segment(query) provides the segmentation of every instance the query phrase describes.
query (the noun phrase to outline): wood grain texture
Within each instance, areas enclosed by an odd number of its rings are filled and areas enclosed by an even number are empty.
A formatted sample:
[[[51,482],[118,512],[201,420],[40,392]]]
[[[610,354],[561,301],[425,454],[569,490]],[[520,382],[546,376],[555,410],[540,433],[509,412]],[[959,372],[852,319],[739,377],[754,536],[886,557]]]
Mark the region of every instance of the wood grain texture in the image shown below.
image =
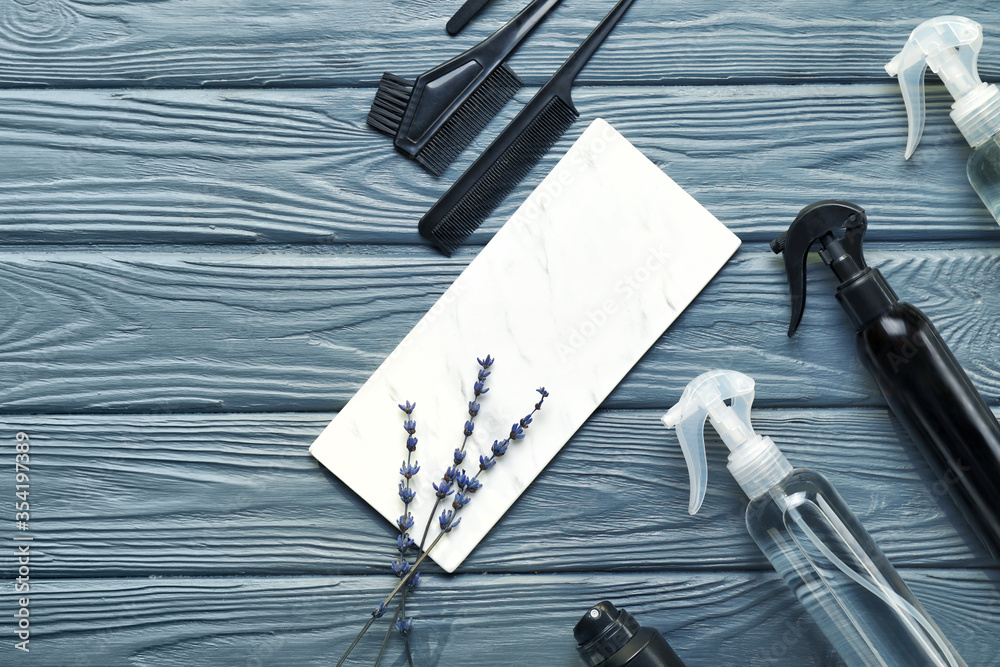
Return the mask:
[[[328,244],[333,243],[422,244],[416,222],[534,92],[523,90],[441,180],[397,154],[386,137],[363,124],[374,94],[369,88],[332,91],[0,91],[0,183],[2,243],[36,244],[235,243]],[[870,212],[872,240],[918,241],[982,239],[1000,243],[1000,230],[964,177],[969,148],[947,115],[950,98],[939,87],[929,95],[927,127],[920,148],[911,160],[903,161],[907,118],[895,83],[852,86],[603,87],[578,90],[574,97],[583,117],[472,238],[471,245],[485,244],[595,117],[605,118],[745,241],[769,241],[787,228],[802,205],[830,197],[856,200]]]
[[[332,411],[342,407],[460,273],[469,256],[446,259],[421,246],[394,253],[374,247],[333,254],[189,252],[25,253],[0,258],[0,288],[7,297],[0,330],[0,359],[5,371],[0,387],[0,402],[7,413],[45,412]],[[651,349],[606,401],[605,407],[670,407],[690,379],[712,367],[740,369],[758,380],[758,406],[878,406],[884,402],[854,351],[853,329],[833,296],[836,280],[816,259],[810,269],[810,302],[802,325],[794,339],[786,336],[790,307],[782,261],[763,245],[745,245],[675,324]],[[914,250],[874,246],[868,257],[902,296],[920,306],[934,320],[977,386],[992,403],[1000,402],[1000,271],[1000,251],[991,247]],[[580,294],[581,308],[601,306]]]
[[[527,665],[579,665],[571,629],[590,605],[608,598],[624,606],[645,624],[660,629],[687,664],[756,666],[778,664],[816,667],[838,665],[820,635],[776,575],[762,573],[699,573],[632,575],[580,574],[548,575],[425,577],[406,609],[415,615],[413,646],[415,664],[428,667],[476,664],[516,667]],[[363,623],[368,611],[391,586],[392,577],[288,577],[263,579],[239,578],[110,579],[40,582],[32,588],[32,651],[28,657],[9,650],[6,665],[64,667],[68,655],[78,667],[124,665],[191,666],[331,665]],[[1000,574],[932,570],[902,573],[913,591],[970,665],[989,667],[998,665],[995,642],[999,630]],[[377,632],[367,637],[349,666],[372,664],[383,633]],[[398,644],[393,643],[391,666],[403,665]]]
[[[64,0],[4,0],[0,17],[0,84],[13,87],[38,86],[82,87],[317,86],[375,84],[385,69],[412,77],[460,53],[491,33],[525,4],[519,1],[493,3],[458,39],[449,39],[443,27],[459,2],[395,2],[391,0],[301,0],[286,3],[203,0],[162,0],[155,2]],[[868,3],[862,8],[848,0],[831,1],[755,0],[735,6],[723,0],[711,0],[696,4],[668,1],[637,3],[583,74],[583,82],[621,81],[655,83],[686,81],[733,83],[753,81],[855,81],[887,78],[882,66],[901,48],[912,29],[928,18],[955,10],[948,2]],[[557,9],[513,60],[514,70],[536,85],[546,79],[607,12],[611,4],[608,0],[577,0]],[[961,13],[984,23],[989,46],[1000,29],[990,0],[964,2]],[[979,70],[988,76],[1000,75],[1000,49],[985,47]]]
[[[333,415],[274,414],[270,415],[68,416],[6,417],[0,424],[0,434],[26,430],[31,435],[33,560],[45,578],[186,576],[384,574],[394,553],[393,527],[307,453],[308,446]],[[661,425],[659,411],[601,411],[591,418],[463,565],[460,572],[524,573],[541,572],[656,572],[706,570],[771,570],[744,528],[745,496],[725,469],[725,448],[715,439],[709,439],[710,486],[705,505],[696,517],[688,516],[689,478],[676,438]],[[754,412],[756,428],[777,440],[793,464],[825,473],[895,564],[905,567],[980,567],[990,561],[947,496],[947,485],[937,481],[896,423],[882,410],[766,410]],[[0,561],[0,573],[13,578],[16,564]],[[8,541],[15,534],[13,524],[2,527]]]

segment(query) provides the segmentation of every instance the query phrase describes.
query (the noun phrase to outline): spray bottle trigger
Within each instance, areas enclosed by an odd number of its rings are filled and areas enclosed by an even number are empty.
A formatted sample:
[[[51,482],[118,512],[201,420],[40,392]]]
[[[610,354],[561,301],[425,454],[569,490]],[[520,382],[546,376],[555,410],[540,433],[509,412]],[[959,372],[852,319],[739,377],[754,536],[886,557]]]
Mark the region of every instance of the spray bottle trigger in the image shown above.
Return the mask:
[[[921,60],[921,64],[915,67],[911,67],[898,73],[898,79],[907,114],[908,124],[908,133],[904,159],[909,159],[915,151],[922,137],[925,125],[926,109],[924,82],[927,63]]]
[[[690,490],[689,513],[693,515],[700,509],[706,495],[708,470],[704,433],[705,423],[712,414],[714,426],[731,449],[748,435],[753,433],[751,422],[751,408],[754,396],[754,383],[751,377],[734,371],[714,370],[700,375],[689,383],[678,403],[669,410],[662,420],[667,428],[676,429],[678,438],[689,472]],[[731,401],[731,406],[724,405],[724,401]]]
[[[682,414],[688,404],[682,400],[663,416],[662,421],[667,428],[676,429],[679,442],[688,469],[690,494],[689,501],[689,514],[693,515],[697,513],[702,505],[707,492],[708,465],[704,437],[704,429],[708,416],[708,409],[701,405],[694,414],[686,415]]]
[[[977,63],[983,40],[982,26],[967,18],[956,16],[942,16],[927,21],[914,29],[903,48],[884,68],[890,76],[898,78],[908,117],[908,136],[905,154],[906,160],[912,155],[921,139],[925,123],[924,77],[928,66],[939,76],[957,102],[971,91],[982,84],[978,76]],[[953,116],[965,134],[961,121]]]

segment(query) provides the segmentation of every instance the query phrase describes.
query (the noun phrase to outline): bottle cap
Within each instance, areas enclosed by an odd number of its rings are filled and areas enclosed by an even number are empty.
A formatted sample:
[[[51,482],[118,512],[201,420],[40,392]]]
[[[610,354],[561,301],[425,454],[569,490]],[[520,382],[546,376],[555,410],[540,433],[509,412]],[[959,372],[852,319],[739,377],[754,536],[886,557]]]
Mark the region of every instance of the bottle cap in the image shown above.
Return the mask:
[[[624,609],[619,610],[609,601],[605,600],[593,606],[574,627],[574,636],[578,644],[578,651],[589,667],[686,667],[659,632],[653,628],[643,627]]]

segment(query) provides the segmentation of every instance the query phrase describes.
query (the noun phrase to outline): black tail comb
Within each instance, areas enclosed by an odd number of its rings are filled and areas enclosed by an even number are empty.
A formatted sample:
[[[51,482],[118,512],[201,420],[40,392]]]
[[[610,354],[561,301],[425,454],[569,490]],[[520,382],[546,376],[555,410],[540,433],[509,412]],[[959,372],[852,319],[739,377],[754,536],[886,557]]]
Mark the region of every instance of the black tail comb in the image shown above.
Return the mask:
[[[620,0],[616,6],[486,150],[431,209],[424,215],[419,224],[419,232],[449,257],[489,216],[562,136],[580,115],[572,102],[571,93],[572,84],[589,60],[635,0]]]
[[[482,10],[491,0],[467,0],[451,19],[447,22],[446,29],[448,33],[453,36],[458,34],[478,12]]]
[[[384,74],[368,117],[368,123],[380,131],[393,136],[396,148],[438,177],[497,114],[522,86],[521,80],[504,63],[525,39],[562,0],[534,0],[508,23],[487,39],[455,58],[422,74],[413,83],[390,73]]]

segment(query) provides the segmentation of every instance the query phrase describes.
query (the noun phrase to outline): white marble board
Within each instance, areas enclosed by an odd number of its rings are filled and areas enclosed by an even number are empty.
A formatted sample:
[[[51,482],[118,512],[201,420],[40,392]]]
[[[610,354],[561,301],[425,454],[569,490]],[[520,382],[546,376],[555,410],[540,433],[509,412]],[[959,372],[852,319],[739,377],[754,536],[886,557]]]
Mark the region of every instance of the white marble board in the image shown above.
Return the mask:
[[[461,512],[464,521],[430,553],[444,570],[453,572],[626,374],[738,249],[738,238],[602,119],[593,123],[531,195],[314,442],[310,452],[393,524],[404,508],[397,492],[400,465],[406,457],[404,415],[396,406],[407,400],[416,402],[419,474],[412,481],[418,495],[411,507],[416,523],[410,534],[419,539],[435,500],[433,488],[461,442],[479,359],[490,353],[496,360],[464,465],[470,474],[478,467],[478,456],[534,406],[541,385],[551,393],[524,439],[513,445],[498,465],[481,475],[484,486]]]

